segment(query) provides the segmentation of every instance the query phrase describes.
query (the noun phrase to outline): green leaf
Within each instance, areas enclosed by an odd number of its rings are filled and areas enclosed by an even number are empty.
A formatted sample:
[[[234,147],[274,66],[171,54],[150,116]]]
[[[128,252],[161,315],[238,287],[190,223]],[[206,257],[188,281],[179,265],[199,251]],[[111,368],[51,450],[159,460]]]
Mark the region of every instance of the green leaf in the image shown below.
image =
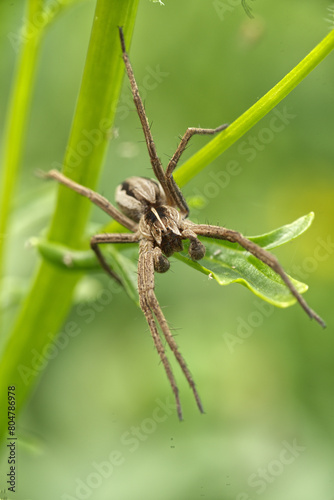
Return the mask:
[[[187,254],[189,244],[185,244],[185,251],[175,255],[175,257],[197,270],[216,280],[221,285],[227,285],[233,283],[240,283],[248,288],[255,294],[264,300],[278,307],[287,307],[297,302],[291,294],[282,280],[273,270],[237,244],[221,240],[215,240],[203,237],[201,239],[206,247],[206,255],[199,263],[191,260]],[[313,220],[315,214],[311,213],[291,223],[266,234],[247,238],[268,250],[288,242],[300,235],[309,227]],[[296,280],[289,278],[301,294],[308,289],[307,285]]]
[[[290,224],[285,225],[271,232],[259,236],[249,237],[250,240],[267,250],[280,246],[294,239],[299,236],[307,230],[311,225],[314,219],[314,214],[315,213],[311,212],[306,215],[301,217],[295,221]]]
[[[110,261],[111,265],[115,271],[121,278],[126,292],[131,299],[139,306],[139,301],[137,287],[137,261],[135,262],[116,249],[114,245],[110,245],[106,253],[107,261],[108,263]]]

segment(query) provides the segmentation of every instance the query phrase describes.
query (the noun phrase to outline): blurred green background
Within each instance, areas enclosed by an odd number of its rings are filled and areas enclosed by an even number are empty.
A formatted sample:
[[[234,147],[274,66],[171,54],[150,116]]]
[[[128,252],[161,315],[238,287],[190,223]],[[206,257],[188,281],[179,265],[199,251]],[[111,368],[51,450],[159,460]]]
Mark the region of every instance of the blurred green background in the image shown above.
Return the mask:
[[[314,210],[315,222],[306,234],[276,252],[287,271],[310,286],[305,299],[328,323],[325,332],[297,306],[282,311],[267,305],[241,286],[222,287],[172,258],[171,272],[156,278],[156,293],[196,381],[207,414],[200,416],[179,367],[175,366],[186,421],[180,423],[168,404],[174,401],[141,312],[118,287],[104,299],[100,292],[112,285],[102,273],[91,276],[78,288],[77,301],[68,319],[79,324],[80,334],[70,339],[65,347],[60,347],[42,375],[34,393],[19,420],[20,444],[17,500],[37,499],[66,500],[75,498],[131,500],[199,499],[248,500],[256,499],[327,500],[334,497],[333,469],[334,417],[333,311],[334,195],[333,146],[334,74],[332,53],[277,108],[286,117],[280,131],[272,131],[273,112],[183,189],[186,197],[202,195],[204,207],[195,210],[193,220],[223,225],[250,235],[265,233]],[[237,118],[302,59],[334,27],[333,4],[323,0],[267,2],[260,0],[247,2],[256,18],[250,20],[239,3],[231,0],[207,2],[166,0],[165,6],[141,0],[130,53],[160,157],[167,161],[188,126],[214,127]],[[24,244],[46,227],[53,209],[56,186],[34,177],[35,168],[47,170],[63,158],[86,53],[95,2],[87,1],[65,12],[49,30],[43,45],[27,134],[20,185],[16,197],[8,250],[7,275],[22,289],[28,284],[38,259],[35,251]],[[148,157],[130,95],[129,84],[125,81],[115,125],[118,133],[112,138],[99,190],[113,201],[115,187],[129,175],[151,176]],[[24,13],[24,2],[13,1],[0,3],[1,34],[0,62],[1,78],[0,112],[2,129],[16,57],[7,35],[19,31]],[[195,136],[183,159],[195,153],[208,139]],[[92,222],[107,223],[106,215],[93,208]],[[240,174],[228,175],[228,163],[238,162]],[[10,323],[15,318],[16,306],[11,307],[5,319]],[[225,171],[223,184],[213,181]]]

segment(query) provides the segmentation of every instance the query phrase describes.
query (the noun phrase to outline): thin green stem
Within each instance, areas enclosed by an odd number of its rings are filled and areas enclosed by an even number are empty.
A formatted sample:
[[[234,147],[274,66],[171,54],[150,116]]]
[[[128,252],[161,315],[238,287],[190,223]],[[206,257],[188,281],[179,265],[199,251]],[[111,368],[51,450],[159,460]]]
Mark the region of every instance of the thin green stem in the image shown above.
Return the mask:
[[[228,127],[182,165],[176,172],[174,176],[176,181],[181,187],[198,174],[203,169],[226,150],[267,114],[297,86],[334,48],[334,29],[301,61],[301,62],[267,93]]]
[[[2,162],[0,190],[0,282],[2,276],[4,265],[4,251],[7,238],[11,207],[17,181],[24,143],[26,124],[29,110],[37,64],[39,50],[42,32],[38,30],[34,31],[34,35],[30,36],[24,37],[24,33],[29,31],[28,26],[34,26],[34,21],[37,15],[42,11],[43,5],[43,0],[30,0],[27,7],[27,12],[25,25],[23,26],[21,39],[18,43],[22,40],[22,46],[19,57],[11,96],[8,111],[5,128],[4,141],[4,150]]]

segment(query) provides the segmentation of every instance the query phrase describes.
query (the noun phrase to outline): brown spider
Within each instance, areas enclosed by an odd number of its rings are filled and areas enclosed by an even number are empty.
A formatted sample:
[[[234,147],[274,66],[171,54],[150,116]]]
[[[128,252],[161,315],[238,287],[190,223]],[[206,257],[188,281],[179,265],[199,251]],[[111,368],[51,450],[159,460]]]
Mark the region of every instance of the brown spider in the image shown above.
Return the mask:
[[[154,291],[154,272],[164,273],[171,267],[168,258],[175,252],[180,252],[183,248],[182,240],[190,240],[189,253],[190,258],[196,261],[202,259],[205,254],[205,247],[197,236],[203,236],[237,243],[274,270],[282,279],[291,292],[309,316],[325,326],[324,322],[306,303],[278,262],[277,258],[236,231],[217,226],[202,224],[196,224],[187,219],[189,208],[179,188],[173,178],[172,174],[190,138],[195,134],[214,134],[227,128],[226,124],[214,129],[188,128],[174,154],[169,162],[165,172],[158,157],[150,128],[126,50],[122,28],[119,28],[123,59],[130,82],[135,105],[142,125],[153,171],[157,181],[141,177],[131,177],[116,188],[116,200],[120,211],[101,195],[71,180],[56,170],[49,171],[45,176],[56,180],[89,199],[132,233],[97,234],[91,238],[91,246],[104,270],[113,278],[121,283],[121,278],[109,267],[98,245],[109,243],[139,243],[138,280],[138,289],[141,308],[145,316],[151,332],[155,346],[160,357],[175,396],[178,418],[182,420],[182,412],[177,385],[157,327],[156,320],[160,327],[163,335],[181,368],[192,390],[200,412],[204,411],[193,379],[173,337]]]

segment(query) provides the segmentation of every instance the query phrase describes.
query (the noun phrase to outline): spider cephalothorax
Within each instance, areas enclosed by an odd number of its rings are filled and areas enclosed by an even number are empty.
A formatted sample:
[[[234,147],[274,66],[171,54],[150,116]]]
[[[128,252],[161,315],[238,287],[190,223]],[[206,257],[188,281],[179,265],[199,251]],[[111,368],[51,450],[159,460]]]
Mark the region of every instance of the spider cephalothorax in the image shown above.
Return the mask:
[[[71,180],[56,170],[49,171],[45,177],[53,178],[89,199],[131,232],[127,233],[107,233],[95,235],[91,239],[91,246],[104,270],[118,282],[123,283],[116,273],[109,267],[99,247],[100,244],[113,243],[139,243],[138,276],[138,289],[140,305],[149,326],[155,346],[158,352],[175,396],[177,412],[181,420],[182,414],[178,389],[157,325],[158,324],[169,347],[175,356],[193,392],[199,409],[203,413],[203,408],[192,377],[171,333],[154,291],[154,272],[166,272],[170,266],[168,258],[175,252],[180,252],[183,248],[183,240],[189,240],[190,244],[188,252],[191,259],[199,260],[205,256],[205,247],[197,236],[226,240],[240,245],[275,271],[282,279],[291,292],[309,316],[325,326],[324,322],[307,304],[280,265],[276,257],[236,231],[217,226],[202,224],[196,224],[187,219],[189,211],[186,201],[174,180],[172,174],[190,138],[195,134],[214,134],[227,128],[225,124],[215,129],[188,128],[181,140],[165,171],[157,155],[149,125],[125,47],[122,29],[119,29],[123,58],[130,83],[135,105],[141,122],[153,172],[158,181],[140,177],[132,177],[123,182],[116,190],[116,201],[120,209],[115,208],[108,200],[99,194]]]
[[[116,202],[123,213],[135,221],[139,223],[138,230],[142,238],[146,238],[154,243],[154,252],[155,254],[154,265],[156,272],[164,272],[168,270],[170,266],[169,261],[164,257],[170,257],[175,252],[179,252],[183,250],[182,240],[190,239],[189,256],[194,260],[199,260],[203,258],[205,254],[205,246],[197,239],[196,234],[191,231],[191,222],[185,221],[185,214],[183,215],[175,207],[167,205],[166,196],[161,186],[157,181],[141,177],[131,177],[122,183],[116,190]]]

